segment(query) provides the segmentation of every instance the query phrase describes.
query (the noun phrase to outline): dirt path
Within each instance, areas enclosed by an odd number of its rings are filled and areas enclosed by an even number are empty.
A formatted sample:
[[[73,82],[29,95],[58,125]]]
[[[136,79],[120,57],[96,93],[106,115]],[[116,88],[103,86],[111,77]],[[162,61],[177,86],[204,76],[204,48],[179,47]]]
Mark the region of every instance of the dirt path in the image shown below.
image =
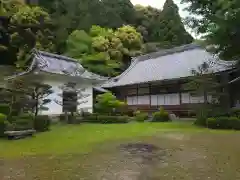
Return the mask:
[[[47,156],[29,157],[11,160],[0,160],[0,179],[3,180],[90,180],[183,180],[209,180],[233,180],[240,179],[240,146],[239,141],[240,135],[236,134],[199,134],[175,133],[177,132],[158,135],[154,137],[148,137],[126,142],[110,142],[101,145],[88,154],[83,155],[75,154],[71,154],[60,156]]]

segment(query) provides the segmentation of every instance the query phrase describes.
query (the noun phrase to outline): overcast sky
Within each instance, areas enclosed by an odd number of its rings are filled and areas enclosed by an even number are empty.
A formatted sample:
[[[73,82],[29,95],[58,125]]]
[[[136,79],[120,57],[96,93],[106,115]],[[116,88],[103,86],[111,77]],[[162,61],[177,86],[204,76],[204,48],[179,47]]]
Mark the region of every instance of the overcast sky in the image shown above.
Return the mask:
[[[144,6],[148,6],[149,5],[156,8],[161,9],[162,9],[163,6],[165,2],[165,0],[131,0],[131,1],[134,5],[139,4]],[[179,12],[182,18],[183,16],[183,18],[186,17],[188,14],[189,13],[183,10],[186,6],[180,3],[181,0],[174,0],[174,2],[178,5],[179,9]],[[192,31],[188,28],[186,28],[192,35],[196,37],[195,33],[191,32]]]

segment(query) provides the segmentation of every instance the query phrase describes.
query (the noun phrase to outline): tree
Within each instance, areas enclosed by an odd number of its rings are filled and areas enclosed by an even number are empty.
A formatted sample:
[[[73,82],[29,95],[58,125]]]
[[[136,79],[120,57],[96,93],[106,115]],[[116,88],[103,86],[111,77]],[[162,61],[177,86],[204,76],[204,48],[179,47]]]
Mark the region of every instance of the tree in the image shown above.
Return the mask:
[[[76,84],[72,83],[67,83],[58,87],[61,89],[62,93],[58,94],[61,100],[56,99],[54,100],[57,104],[62,106],[65,114],[65,121],[71,124],[72,123],[74,123],[74,113],[78,112],[77,106],[85,103],[89,101],[85,99],[90,95],[84,92],[85,89],[83,88],[80,89],[76,87]],[[68,114],[69,113],[72,115],[68,116]]]
[[[92,1],[84,0],[54,0],[50,2],[47,0],[40,0],[39,3],[42,6],[49,12],[51,16],[54,21],[55,28],[54,33],[56,37],[54,42],[56,46],[58,53],[63,53],[65,50],[65,43],[69,35],[75,30],[83,30],[88,31],[92,25],[103,25],[106,20],[112,16],[106,17],[104,11],[105,13],[104,7],[101,2],[102,1],[96,0],[90,0]]]
[[[29,112],[33,109],[35,102],[33,102],[31,98],[32,92],[32,90],[25,81],[19,79],[19,80],[14,79],[14,80],[9,81],[7,84],[7,88],[1,90],[0,94],[1,94],[2,99],[1,104],[2,102],[1,107],[0,109],[4,111],[5,112],[0,112],[7,115],[7,118],[10,122],[12,117],[12,116],[16,116],[24,112]]]
[[[116,95],[115,97],[112,93],[108,92],[107,93],[101,94],[97,96],[96,101],[95,107],[97,111],[103,114],[108,114],[110,115],[119,108],[123,107],[125,104],[125,103],[118,100],[117,101]]]
[[[220,55],[221,58],[227,60],[238,60],[240,57],[239,47],[240,43],[238,39],[240,38],[240,32],[239,28],[240,24],[240,0],[233,0],[229,1],[225,0],[219,0],[209,1],[205,0],[201,1],[195,0],[182,0],[182,3],[186,3],[188,6],[187,10],[193,15],[187,18],[190,27],[196,30],[197,33],[202,35],[202,38],[204,38],[208,44],[213,45],[211,49],[214,52]]]
[[[31,7],[13,0],[9,2],[8,6],[3,6],[2,11],[4,22],[1,27],[3,38],[2,42],[3,42],[2,46],[6,47],[1,52],[11,60],[7,64],[15,63],[17,67],[21,68],[25,67],[26,63],[29,59],[31,52],[32,48],[37,48],[43,50],[51,51],[54,50],[54,46],[52,42],[53,38],[50,30],[50,26],[51,22],[49,14],[39,7],[35,6]]]
[[[159,41],[170,46],[178,46],[184,44],[188,44],[192,42],[193,40],[192,36],[186,31],[180,17],[179,12],[178,6],[172,1],[174,0],[166,0],[165,4],[164,4],[162,13],[161,14],[161,19],[158,24],[155,25],[159,28],[154,28],[154,30],[153,34],[159,34]]]
[[[220,84],[217,79],[216,75],[211,71],[208,63],[203,63],[203,64],[199,66],[197,70],[192,70],[192,75],[194,76],[190,78],[189,83],[186,84],[186,88],[187,90],[191,90],[191,93],[198,96],[203,96],[204,98],[204,102],[205,104],[209,102],[208,95],[212,96],[215,99],[219,99],[219,93],[218,88],[220,88]]]
[[[66,42],[66,52],[65,54],[70,57],[77,59],[81,59],[83,57],[88,54],[91,54],[92,50],[92,38],[83,30],[74,30],[69,36]]]
[[[113,0],[115,1],[109,0],[103,0],[101,1],[106,11],[108,16],[106,16],[106,17],[109,22],[109,16],[111,19],[111,16],[117,18],[114,20],[113,18],[112,21],[107,24],[106,23],[107,27],[116,28],[128,24],[134,24],[135,22],[135,10],[133,5],[130,0]],[[109,24],[113,22],[115,22],[117,26],[111,26],[111,24]],[[116,17],[117,16],[119,17]]]
[[[49,109],[45,106],[51,102],[51,99],[46,98],[51,94],[53,93],[52,87],[49,85],[41,83],[34,83],[36,82],[29,84],[29,86],[31,86],[33,88],[32,99],[34,103],[33,112],[36,118],[36,116],[38,116],[40,110],[45,111]]]
[[[201,64],[196,70],[192,70],[192,74],[193,76],[189,78],[189,81],[184,86],[185,89],[189,91],[194,95],[200,97],[204,97],[204,103],[202,104],[197,104],[196,108],[197,116],[196,124],[205,126],[206,124],[206,118],[207,120],[209,113],[214,114],[216,113],[221,114],[218,112],[223,112],[221,107],[220,104],[222,97],[226,95],[226,94],[221,91],[221,90],[225,85],[218,81],[220,80],[215,73],[210,70],[209,64],[205,63]],[[223,102],[226,103],[228,102]]]
[[[131,26],[124,26],[115,30],[98,26],[92,26],[88,34],[84,31],[75,30],[69,37],[67,41],[67,45],[65,54],[77,59],[82,63],[84,67],[95,73],[105,76],[115,76],[119,74],[123,70],[127,67],[131,57],[136,56],[142,53],[143,45],[142,38],[141,34],[137,32],[135,28]]]
[[[150,6],[144,7],[146,6],[136,5],[135,7],[136,17],[135,26],[136,26],[138,31],[142,34],[145,41],[147,42],[151,41],[155,41],[155,42],[159,39],[158,36],[162,36],[162,34],[151,34],[154,32],[154,28],[158,28],[156,29],[160,28],[155,25],[159,23],[157,22],[160,21],[161,11],[160,9],[154,8]]]

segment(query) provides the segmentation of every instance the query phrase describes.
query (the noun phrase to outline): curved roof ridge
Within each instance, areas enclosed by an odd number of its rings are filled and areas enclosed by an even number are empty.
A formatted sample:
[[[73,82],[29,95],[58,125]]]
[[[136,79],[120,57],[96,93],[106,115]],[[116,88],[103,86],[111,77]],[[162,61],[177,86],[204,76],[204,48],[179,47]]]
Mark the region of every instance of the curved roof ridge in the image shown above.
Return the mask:
[[[59,59],[68,61],[75,62],[80,64],[76,59],[68,57],[63,55],[57,55],[59,54],[50,53],[45,51],[41,51],[36,49],[35,48],[34,53],[39,53],[41,55],[45,56]]]
[[[202,49],[202,46],[194,43],[190,43],[192,44],[188,44],[180,46],[175,47],[168,49],[163,49],[156,52],[151,53],[136,57],[139,61],[144,61],[150,59],[154,59],[159,57],[173,54],[178,53],[179,53],[190,50],[199,48]]]

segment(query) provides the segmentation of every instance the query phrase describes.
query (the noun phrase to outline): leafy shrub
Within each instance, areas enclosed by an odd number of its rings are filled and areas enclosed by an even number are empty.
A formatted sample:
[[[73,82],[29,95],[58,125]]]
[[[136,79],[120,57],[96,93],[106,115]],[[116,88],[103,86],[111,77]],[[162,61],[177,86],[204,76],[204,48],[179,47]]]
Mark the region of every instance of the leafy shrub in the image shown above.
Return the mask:
[[[204,108],[199,108],[196,113],[196,119],[195,124],[199,126],[206,126],[207,124],[207,119],[209,114],[209,110],[208,109],[203,107]]]
[[[40,116],[36,116],[34,120],[34,129],[39,132],[43,132],[49,130],[50,125],[51,121],[49,117],[50,116],[44,115],[38,115]]]
[[[0,104],[0,113],[7,115],[9,114],[10,110],[10,108],[8,104]]]
[[[157,112],[153,113],[153,117],[152,121],[155,122],[165,122],[170,121],[169,114],[168,112],[164,110],[165,109],[161,107],[159,112]]]
[[[229,117],[225,116],[221,116],[223,117],[216,117],[216,121],[217,129],[232,129],[229,119]]]
[[[128,123],[130,121],[129,116],[118,116],[117,119],[118,123]]]
[[[104,115],[92,114],[90,115],[86,118],[82,121],[84,122],[93,123],[110,124],[123,123],[128,123],[129,121],[129,117],[127,116],[114,116]]]
[[[33,127],[33,116],[30,114],[21,114],[23,115],[12,117],[11,123],[12,121],[13,130],[18,131],[32,129]]]
[[[240,119],[236,117],[217,117],[215,118],[208,118],[207,121],[207,127],[213,129],[231,129],[240,130]]]
[[[96,113],[92,113],[92,114],[87,115],[89,116],[84,117],[84,121],[83,119],[84,122],[93,123],[98,123],[97,116],[97,114]]]
[[[128,123],[129,119],[128,116],[110,116],[102,115],[98,115],[97,117],[97,121],[98,123],[107,124],[114,124],[121,123],[119,124],[124,123]]]
[[[134,120],[138,122],[143,122],[148,119],[148,115],[149,114],[138,111],[136,111],[135,114]]]
[[[240,119],[237,117],[230,117],[229,120],[230,122],[229,123],[231,127],[231,129],[238,130],[240,130]]]
[[[60,122],[72,124],[74,124],[74,123],[76,119],[77,114],[76,116],[76,114],[72,115],[73,114],[67,114],[67,121],[65,118],[65,114],[61,114],[59,117]]]
[[[64,122],[65,120],[65,114],[60,114],[59,117],[60,122]]]
[[[230,116],[240,117],[240,109],[236,108],[234,108],[230,110]]]
[[[124,107],[125,105],[125,103],[121,101],[118,100],[112,93],[108,92],[103,94],[98,95],[96,99],[97,103],[95,105],[95,109],[96,109],[98,113],[105,114],[111,114],[111,115],[116,112],[120,109]]]
[[[206,124],[208,128],[214,129],[218,129],[216,128],[218,127],[216,118],[212,118],[214,117],[210,118],[207,118]]]
[[[0,113],[0,137],[3,137],[4,136],[4,132],[6,128],[6,121],[7,123],[6,119],[7,119],[6,115]]]

